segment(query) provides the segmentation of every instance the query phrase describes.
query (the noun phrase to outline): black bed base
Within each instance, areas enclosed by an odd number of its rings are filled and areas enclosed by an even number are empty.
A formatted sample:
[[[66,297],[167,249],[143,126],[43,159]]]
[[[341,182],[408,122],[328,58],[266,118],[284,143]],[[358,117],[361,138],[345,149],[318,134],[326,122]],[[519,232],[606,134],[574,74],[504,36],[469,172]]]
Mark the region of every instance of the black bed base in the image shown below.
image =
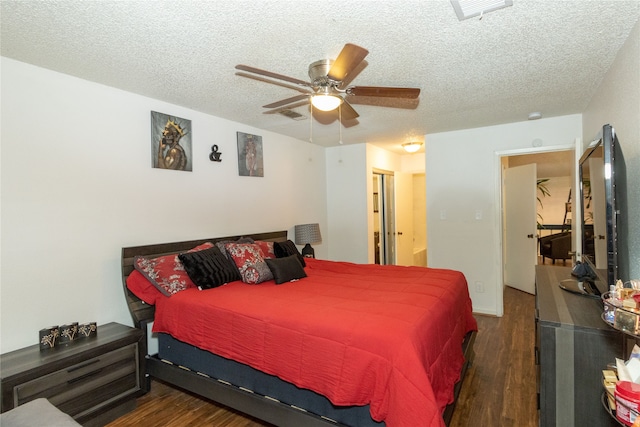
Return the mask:
[[[276,401],[295,408],[303,408],[307,412],[334,421],[339,425],[345,425],[353,427],[384,427],[384,423],[375,421],[371,418],[369,405],[353,406],[334,406],[327,397],[308,389],[300,388],[290,382],[284,381],[276,376],[265,373],[243,363],[220,356],[179,340],[166,333],[158,333],[158,358],[169,363],[190,369],[200,375],[211,377],[218,381],[263,397],[269,401]]]
[[[154,356],[147,356],[147,375],[158,379],[216,402],[271,424],[283,427],[298,427],[302,426],[311,427],[342,426],[344,425],[320,417],[308,412],[239,388],[230,384],[224,383],[212,378],[161,360]]]
[[[191,370],[187,367],[176,365],[168,361],[164,361],[155,356],[146,356],[146,375],[148,380],[155,378],[196,394],[263,421],[282,427],[296,427],[303,426],[308,427],[347,426],[331,419],[319,416],[298,407],[292,406],[212,377]],[[446,425],[449,425],[455,408],[455,404],[463,383],[467,369],[474,359],[473,344],[475,340],[476,332],[472,331],[466,335],[463,344],[463,350],[465,357],[465,362],[461,371],[461,379],[454,388],[455,400],[444,409],[443,417]]]

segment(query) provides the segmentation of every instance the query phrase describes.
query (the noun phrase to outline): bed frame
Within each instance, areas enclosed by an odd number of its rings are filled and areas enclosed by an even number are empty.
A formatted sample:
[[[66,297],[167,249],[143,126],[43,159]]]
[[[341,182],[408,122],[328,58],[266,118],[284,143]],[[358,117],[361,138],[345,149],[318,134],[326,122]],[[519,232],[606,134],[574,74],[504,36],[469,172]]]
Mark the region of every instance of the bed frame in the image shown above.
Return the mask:
[[[298,427],[302,425],[312,427],[341,426],[333,421],[232,385],[159,359],[157,355],[148,355],[146,337],[143,341],[145,358],[141,362],[141,368],[147,380],[143,387],[147,393],[150,389],[150,379],[155,378],[189,391],[266,422],[283,427]],[[134,269],[133,262],[135,256],[154,257],[186,251],[205,242],[214,242],[224,240],[236,240],[241,237],[249,237],[255,240],[274,241],[287,241],[287,231],[272,232],[194,240],[188,241],[129,247],[122,248],[122,266],[123,286],[126,299],[135,327],[147,334],[147,325],[154,320],[155,307],[145,303],[130,292],[126,285],[126,279]],[[473,347],[476,332],[469,332],[465,338],[463,345],[465,360],[460,376],[461,380],[456,384],[454,392],[456,400],[468,367],[472,362],[474,356]],[[455,400],[444,410],[443,417],[448,426],[455,407]]]

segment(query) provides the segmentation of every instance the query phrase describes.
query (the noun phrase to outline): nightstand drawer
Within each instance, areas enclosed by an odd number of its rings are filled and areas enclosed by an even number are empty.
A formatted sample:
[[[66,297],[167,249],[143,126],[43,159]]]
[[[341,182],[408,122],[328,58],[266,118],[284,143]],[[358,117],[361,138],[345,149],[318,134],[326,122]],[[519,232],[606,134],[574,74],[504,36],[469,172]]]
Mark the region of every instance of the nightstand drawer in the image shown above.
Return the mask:
[[[138,361],[138,343],[129,345],[27,382],[15,386],[13,390],[14,400],[14,407],[43,396],[53,404],[63,411],[75,417],[82,416],[85,411],[95,409],[109,403],[113,400],[140,390],[139,378],[137,369]]]

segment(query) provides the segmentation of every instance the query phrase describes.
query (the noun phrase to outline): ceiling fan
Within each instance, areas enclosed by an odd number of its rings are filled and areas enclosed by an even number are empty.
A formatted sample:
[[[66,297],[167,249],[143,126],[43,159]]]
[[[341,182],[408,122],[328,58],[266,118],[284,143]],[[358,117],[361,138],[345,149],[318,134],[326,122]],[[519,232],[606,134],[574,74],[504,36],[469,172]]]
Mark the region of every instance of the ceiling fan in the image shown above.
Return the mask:
[[[335,61],[328,59],[319,60],[310,64],[308,73],[311,80],[306,81],[245,65],[237,65],[235,69],[295,84],[304,88],[305,93],[262,106],[266,108],[278,108],[299,102],[305,99],[309,99],[314,108],[324,111],[331,111],[341,106],[340,114],[342,119],[349,120],[359,117],[359,115],[346,99],[351,96],[416,99],[420,93],[420,88],[364,86],[352,86],[347,84],[347,76],[357,68],[368,54],[368,50],[353,44],[347,43],[343,48]]]

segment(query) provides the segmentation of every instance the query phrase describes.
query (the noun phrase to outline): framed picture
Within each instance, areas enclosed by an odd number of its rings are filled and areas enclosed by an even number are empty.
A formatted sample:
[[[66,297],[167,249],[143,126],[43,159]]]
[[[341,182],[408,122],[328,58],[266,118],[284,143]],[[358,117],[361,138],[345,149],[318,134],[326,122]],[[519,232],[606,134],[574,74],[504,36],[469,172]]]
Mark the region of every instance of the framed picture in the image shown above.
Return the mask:
[[[239,176],[249,176],[264,177],[263,150],[262,137],[257,135],[247,134],[248,133],[237,132],[238,162]]]
[[[186,171],[192,171],[192,159],[191,120],[181,118],[157,112],[151,111],[151,137],[152,167],[156,168]]]

